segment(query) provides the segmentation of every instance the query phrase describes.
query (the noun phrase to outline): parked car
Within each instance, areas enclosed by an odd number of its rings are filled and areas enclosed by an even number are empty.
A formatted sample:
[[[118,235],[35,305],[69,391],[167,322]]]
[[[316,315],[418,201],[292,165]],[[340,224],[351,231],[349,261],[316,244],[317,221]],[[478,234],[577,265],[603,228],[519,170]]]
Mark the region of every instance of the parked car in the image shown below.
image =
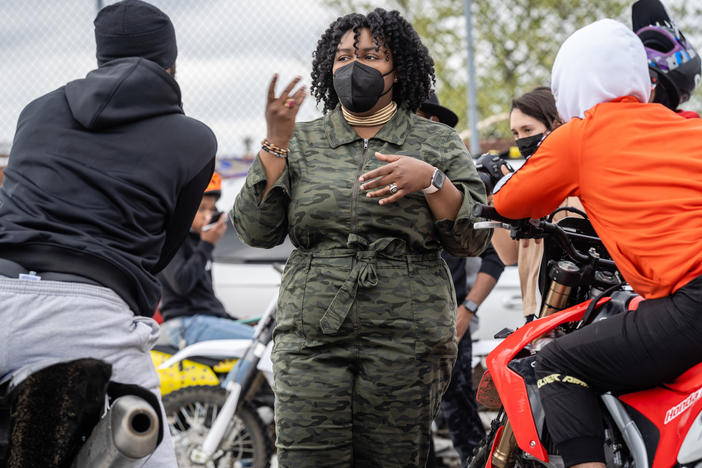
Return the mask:
[[[212,273],[215,293],[230,314],[240,319],[245,319],[257,317],[263,314],[273,295],[279,287],[281,278],[280,274],[272,267],[275,263],[284,264],[292,251],[293,247],[288,238],[282,245],[269,249],[254,248],[244,245],[239,239],[230,223],[229,228],[223,237],[217,244],[213,254],[214,260]]]

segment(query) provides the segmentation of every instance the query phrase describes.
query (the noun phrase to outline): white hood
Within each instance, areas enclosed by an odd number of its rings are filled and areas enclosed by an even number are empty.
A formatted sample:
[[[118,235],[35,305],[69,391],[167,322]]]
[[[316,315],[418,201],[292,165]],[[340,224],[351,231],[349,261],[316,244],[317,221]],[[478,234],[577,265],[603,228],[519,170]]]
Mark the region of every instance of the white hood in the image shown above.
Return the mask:
[[[640,102],[648,102],[651,89],[647,57],[642,42],[629,28],[612,19],[603,19],[582,28],[571,35],[562,45],[557,55],[553,66],[551,87],[555,98],[558,112],[565,123],[575,117],[583,118],[586,111],[597,104],[609,101],[618,97],[629,95],[636,97]]]

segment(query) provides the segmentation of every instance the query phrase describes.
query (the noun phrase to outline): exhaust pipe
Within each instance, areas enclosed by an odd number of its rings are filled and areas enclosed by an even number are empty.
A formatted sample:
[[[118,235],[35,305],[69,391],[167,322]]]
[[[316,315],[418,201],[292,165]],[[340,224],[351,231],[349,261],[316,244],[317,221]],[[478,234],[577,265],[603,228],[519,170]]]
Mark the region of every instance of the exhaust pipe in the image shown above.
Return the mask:
[[[125,395],[115,400],[111,408],[96,426],[76,457],[70,468],[140,468],[157,447],[159,429],[159,419],[154,409],[148,402],[141,398],[133,395]]]

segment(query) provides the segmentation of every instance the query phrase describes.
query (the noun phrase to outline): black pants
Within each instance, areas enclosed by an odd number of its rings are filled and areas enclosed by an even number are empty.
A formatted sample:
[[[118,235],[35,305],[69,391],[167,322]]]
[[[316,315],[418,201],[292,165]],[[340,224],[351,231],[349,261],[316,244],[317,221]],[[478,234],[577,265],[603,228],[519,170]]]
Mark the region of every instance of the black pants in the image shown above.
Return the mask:
[[[540,396],[545,409],[547,427],[567,466],[588,462],[604,462],[604,430],[600,413],[599,394],[607,391],[626,393],[653,387],[675,378],[691,367],[702,361],[702,277],[698,277],[668,297],[643,301],[637,310],[626,312],[588,326],[578,331],[557,339],[544,348],[537,356],[536,372],[540,382]]]

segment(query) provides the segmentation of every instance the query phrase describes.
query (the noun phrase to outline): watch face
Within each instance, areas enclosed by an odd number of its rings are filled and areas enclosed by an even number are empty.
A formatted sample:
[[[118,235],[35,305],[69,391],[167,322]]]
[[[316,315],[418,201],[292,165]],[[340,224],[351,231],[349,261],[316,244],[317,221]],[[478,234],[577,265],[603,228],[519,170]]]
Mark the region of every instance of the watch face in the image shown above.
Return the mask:
[[[474,301],[470,300],[464,300],[462,304],[468,311],[474,314],[478,311],[478,306]]]
[[[445,181],[446,176],[443,172],[437,169],[434,173],[432,179],[432,185],[438,189],[441,189]]]

